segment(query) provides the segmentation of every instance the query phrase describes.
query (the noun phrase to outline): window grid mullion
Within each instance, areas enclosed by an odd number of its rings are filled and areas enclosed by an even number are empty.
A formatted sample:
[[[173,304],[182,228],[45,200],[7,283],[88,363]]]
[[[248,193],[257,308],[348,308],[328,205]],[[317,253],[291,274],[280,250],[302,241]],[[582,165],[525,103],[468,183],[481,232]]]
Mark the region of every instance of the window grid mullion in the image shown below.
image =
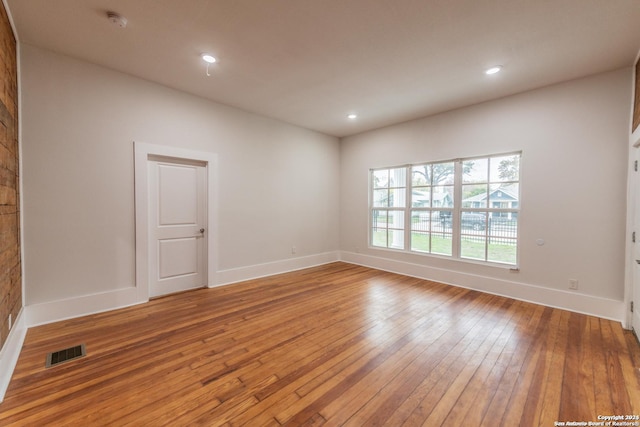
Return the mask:
[[[452,218],[452,254],[454,258],[461,259],[461,231],[460,222],[462,198],[462,178],[463,166],[461,160],[456,160],[454,164],[454,198],[453,209],[451,214]]]
[[[404,248],[402,249],[409,251],[411,248],[411,234],[412,224],[411,220],[412,194],[411,195],[412,189],[412,166],[405,166],[405,211],[404,234]]]

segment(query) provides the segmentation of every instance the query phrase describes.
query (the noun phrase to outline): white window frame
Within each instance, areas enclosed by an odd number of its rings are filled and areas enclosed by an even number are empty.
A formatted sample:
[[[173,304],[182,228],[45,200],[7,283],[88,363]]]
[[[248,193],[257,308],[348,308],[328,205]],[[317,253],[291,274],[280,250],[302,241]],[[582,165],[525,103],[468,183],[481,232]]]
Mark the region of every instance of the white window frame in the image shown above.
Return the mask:
[[[406,219],[407,203],[407,187],[410,183],[406,175],[407,171],[407,166],[398,166],[394,167],[389,167],[373,169],[369,173],[369,238],[369,247],[382,248],[389,250],[403,251],[406,246],[407,240],[406,230],[407,224]],[[405,201],[403,207],[395,206],[375,206],[375,199],[374,192],[384,188],[389,192],[392,190],[405,189],[404,197]],[[392,247],[389,242],[389,230],[400,230],[400,228],[389,227],[388,217],[390,212],[397,212],[402,214],[403,222],[403,248]],[[401,185],[391,185],[391,179],[389,174],[388,183],[386,187],[374,187],[374,173],[378,171],[382,171],[386,170],[390,172],[395,169],[405,169],[405,182]],[[373,245],[374,238],[374,227],[377,223],[377,218],[374,214],[374,211],[379,211],[383,210],[387,212],[386,219],[387,223],[385,229],[385,238],[386,246],[381,246]]]
[[[370,169],[369,174],[369,210],[368,233],[368,246],[372,249],[397,251],[431,257],[442,257],[453,260],[518,269],[520,250],[520,215],[522,203],[521,198],[521,186],[522,152],[510,152],[504,153],[455,159],[385,167]],[[412,217],[414,212],[429,212],[431,224],[433,224],[433,211],[438,209],[433,204],[433,185],[431,185],[430,206],[426,208],[412,207],[412,172],[414,167],[428,165],[441,164],[444,163],[454,163],[453,208],[445,208],[451,211],[452,247],[451,255],[416,250],[412,250]],[[486,183],[488,190],[486,203],[484,207],[462,207],[463,197],[463,163],[467,161],[505,157],[508,156],[519,156],[518,180],[504,181],[500,183],[517,184],[517,206],[509,208],[497,208],[491,207],[490,195],[492,183],[489,176]],[[374,245],[374,211],[382,208],[374,206],[374,181],[373,176],[376,171],[406,168],[405,203],[404,207],[383,208],[389,210],[403,211],[404,217],[404,248],[398,248],[390,247],[387,236],[386,246]],[[514,262],[488,261],[489,241],[489,225],[496,213],[501,214],[508,213],[510,218],[515,215],[518,219],[515,226],[515,237],[508,237],[505,239],[515,241],[516,253]],[[462,236],[485,238],[484,259],[480,259],[462,256]],[[486,221],[483,233],[471,233],[462,229],[462,213],[481,213],[485,214]],[[431,240],[433,231],[430,226],[429,233]],[[428,251],[434,250],[431,242]]]
[[[412,165],[409,168],[410,177],[409,182],[411,199],[408,203],[410,222],[408,233],[409,244],[407,249],[411,252],[428,255],[439,255],[447,257],[451,257],[454,253],[453,248],[454,235],[453,230],[449,231],[444,229],[445,220],[440,217],[437,221],[438,224],[443,224],[440,231],[443,235],[449,235],[451,238],[451,244],[452,250],[451,254],[447,254],[439,252],[434,252],[433,241],[434,243],[434,215],[437,210],[441,214],[442,211],[449,212],[448,218],[454,218],[454,200],[452,200],[452,205],[438,207],[434,206],[434,189],[441,187],[445,190],[447,186],[453,190],[451,198],[455,198],[455,182],[451,183],[433,182],[434,174],[434,170],[430,169],[429,177],[430,181],[424,185],[413,186],[413,177],[417,167],[422,167],[449,164],[453,166],[452,176],[455,178],[456,161],[450,160],[449,161],[424,163]],[[429,188],[429,205],[426,207],[413,207],[412,199],[416,188]],[[423,234],[428,235],[429,243],[429,247],[427,251],[416,249],[413,244],[413,238],[414,234]],[[425,212],[428,216],[428,230],[413,229],[414,219],[414,213],[417,213],[418,221],[420,220],[420,212]]]

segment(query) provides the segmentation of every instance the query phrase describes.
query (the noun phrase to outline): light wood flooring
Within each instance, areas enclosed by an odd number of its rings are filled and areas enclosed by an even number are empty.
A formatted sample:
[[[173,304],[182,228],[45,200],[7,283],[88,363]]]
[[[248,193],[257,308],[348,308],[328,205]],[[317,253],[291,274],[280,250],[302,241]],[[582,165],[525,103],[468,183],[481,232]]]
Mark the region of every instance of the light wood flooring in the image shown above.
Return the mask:
[[[214,289],[204,289],[165,297],[137,306],[29,329],[10,387],[0,408],[0,425],[56,426],[61,425],[165,426],[228,425],[271,426],[285,425],[494,426],[553,426],[556,421],[597,421],[598,415],[640,415],[640,349],[632,333],[622,330],[620,323],[348,264],[332,264]],[[45,353],[82,343],[86,344],[87,357],[45,369]]]

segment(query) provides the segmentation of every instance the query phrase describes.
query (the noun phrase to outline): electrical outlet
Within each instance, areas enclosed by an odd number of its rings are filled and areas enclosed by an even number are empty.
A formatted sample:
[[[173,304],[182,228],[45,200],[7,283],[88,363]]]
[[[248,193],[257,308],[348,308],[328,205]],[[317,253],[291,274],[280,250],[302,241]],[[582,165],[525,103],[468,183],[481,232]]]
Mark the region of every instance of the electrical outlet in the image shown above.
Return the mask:
[[[291,251],[292,254],[296,254],[296,246],[292,246]]]
[[[576,290],[578,289],[578,280],[576,279],[569,279],[569,289]]]

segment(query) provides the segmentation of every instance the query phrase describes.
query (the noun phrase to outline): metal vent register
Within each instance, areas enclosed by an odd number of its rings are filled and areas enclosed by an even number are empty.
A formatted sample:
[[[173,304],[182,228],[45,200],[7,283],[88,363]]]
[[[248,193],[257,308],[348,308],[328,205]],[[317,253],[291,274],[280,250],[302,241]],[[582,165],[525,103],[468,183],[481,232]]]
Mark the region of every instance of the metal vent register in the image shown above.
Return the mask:
[[[81,344],[76,346],[53,352],[47,354],[46,363],[46,368],[47,368],[82,357],[86,355],[85,344]]]

